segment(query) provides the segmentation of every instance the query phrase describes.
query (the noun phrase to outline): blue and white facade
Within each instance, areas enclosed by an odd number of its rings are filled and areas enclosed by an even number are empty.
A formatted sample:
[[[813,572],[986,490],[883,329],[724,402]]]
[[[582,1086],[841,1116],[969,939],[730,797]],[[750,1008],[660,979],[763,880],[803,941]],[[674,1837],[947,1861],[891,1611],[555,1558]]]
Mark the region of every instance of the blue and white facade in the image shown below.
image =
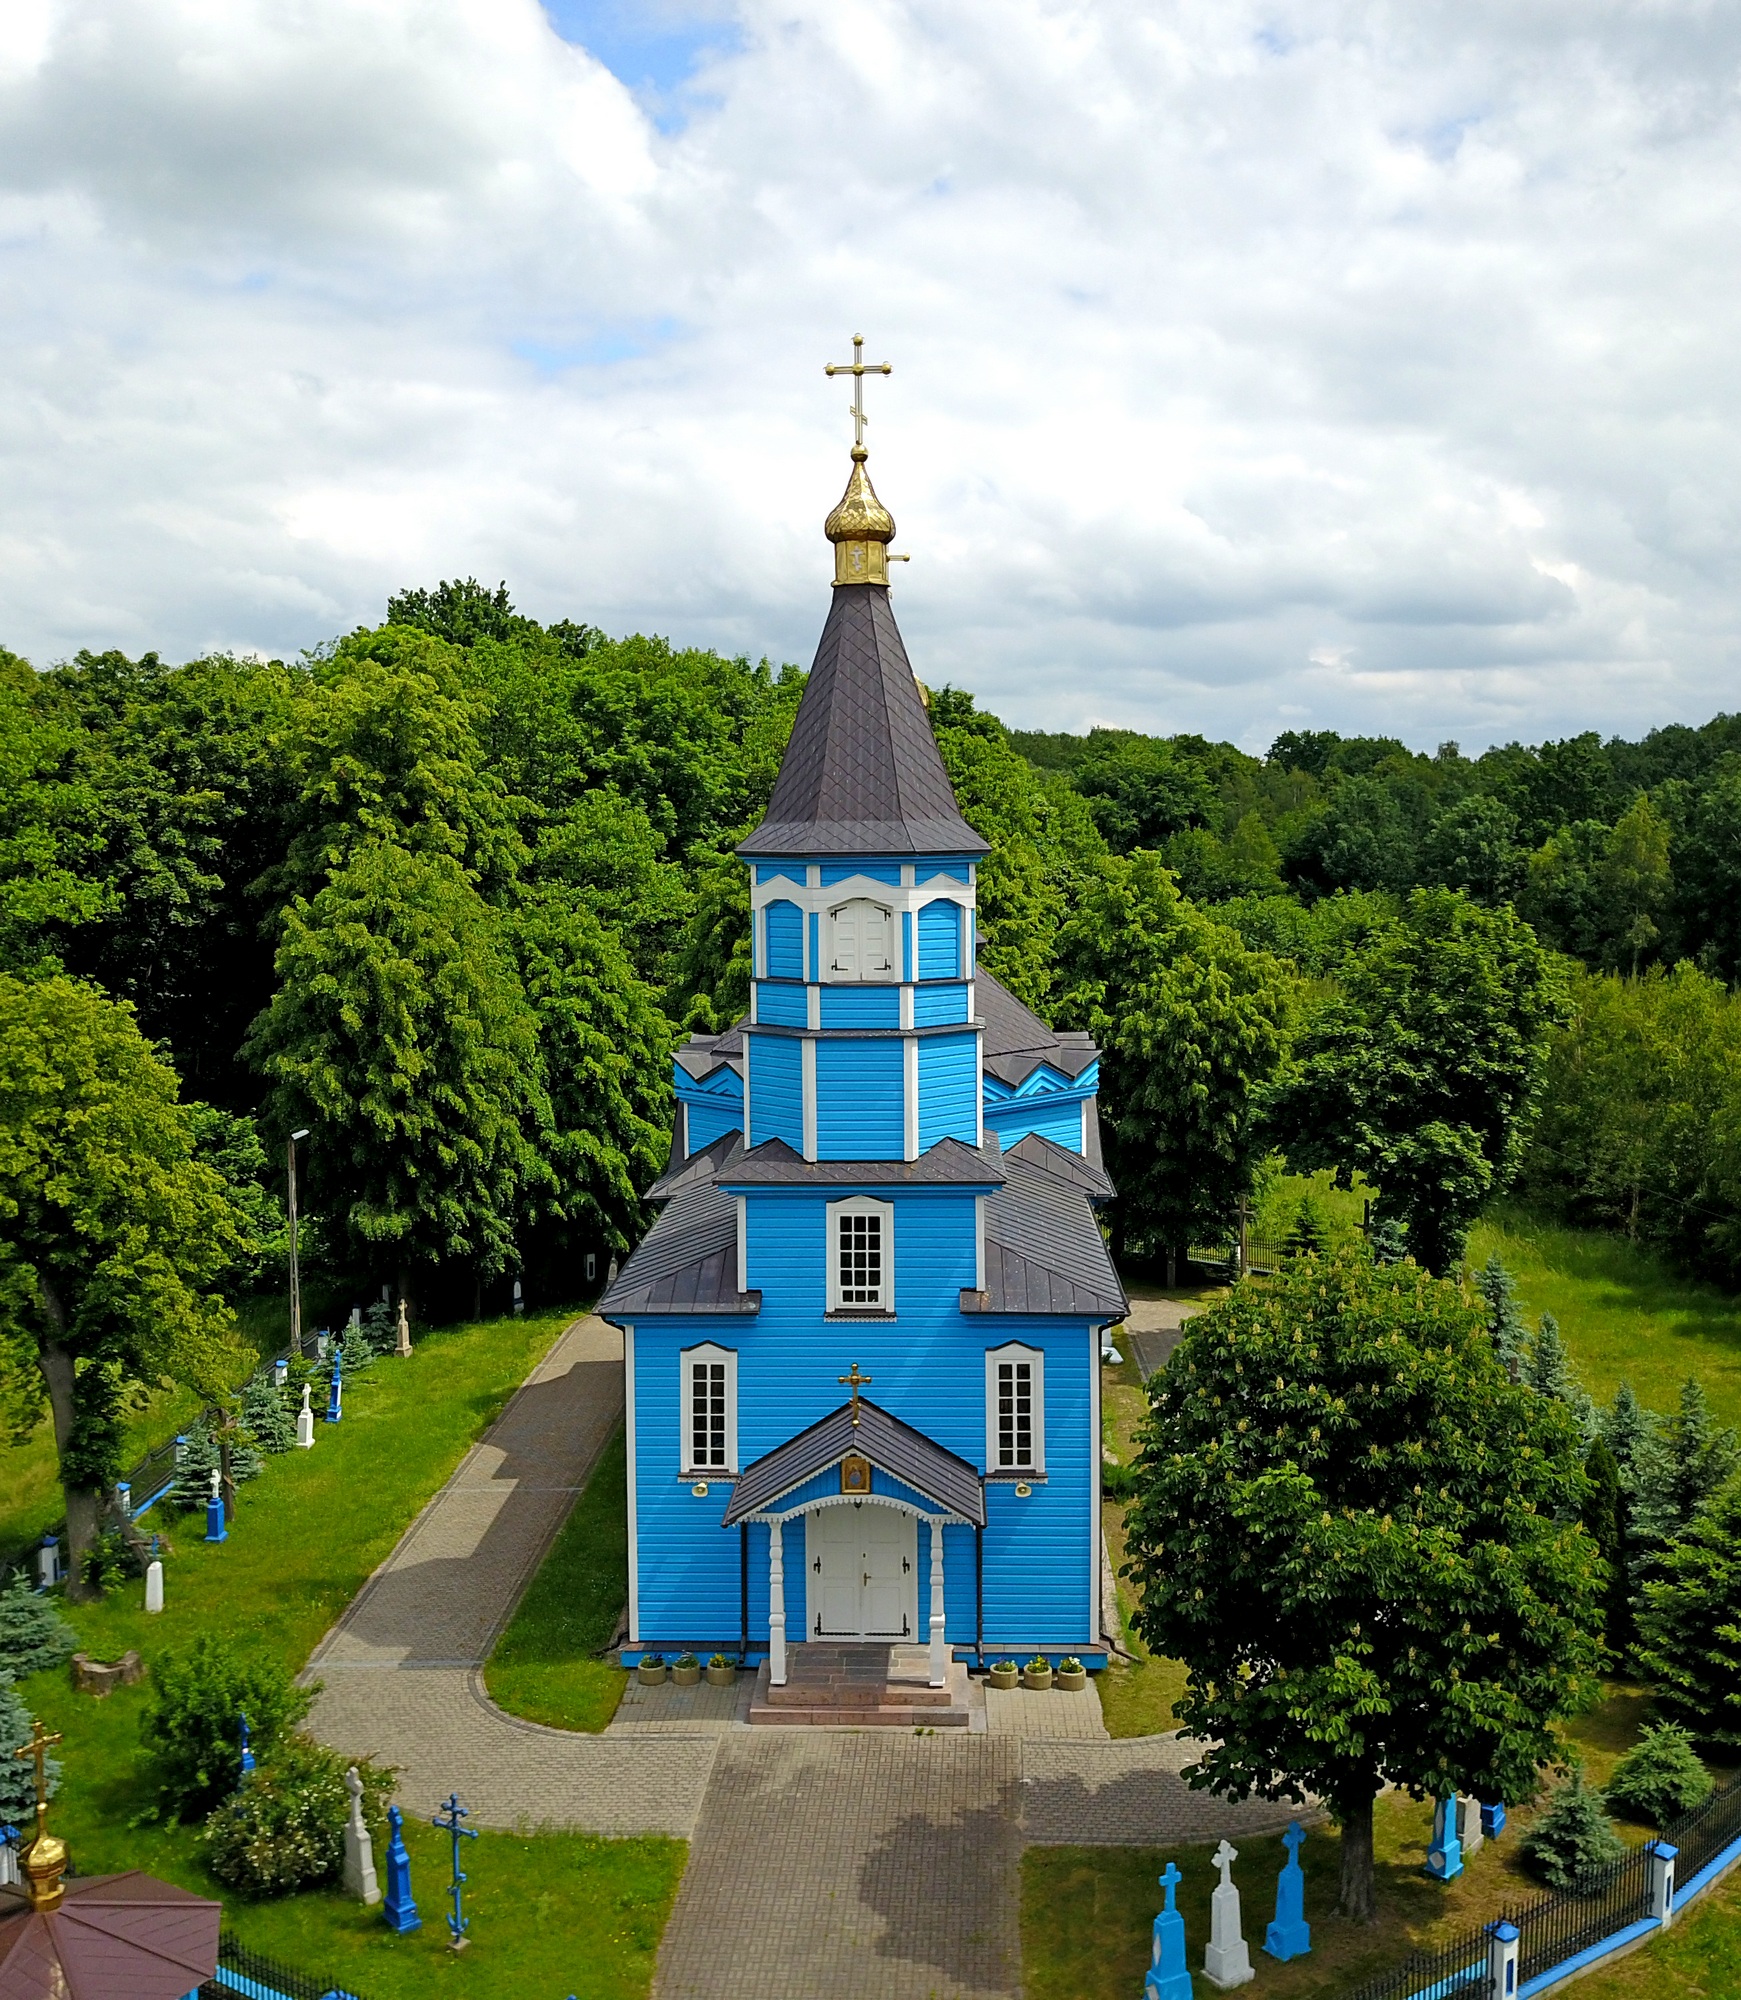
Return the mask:
[[[1099,1380],[1102,1331],[1125,1307],[1093,1210],[1110,1192],[1098,1160],[1095,1051],[1085,1036],[1056,1035],[976,965],[976,871],[987,849],[957,811],[882,583],[840,582],[765,822],[739,849],[751,878],[754,980],[749,1014],[724,1036],[693,1038],[677,1057],[678,1109],[671,1164],[652,1194],[662,1213],[600,1308],[625,1334],[629,1439],[630,1661],[649,1650],[765,1656],[777,1684],[797,1643],[927,1640],[937,1682],[946,1658],[1043,1652],[1102,1665]]]

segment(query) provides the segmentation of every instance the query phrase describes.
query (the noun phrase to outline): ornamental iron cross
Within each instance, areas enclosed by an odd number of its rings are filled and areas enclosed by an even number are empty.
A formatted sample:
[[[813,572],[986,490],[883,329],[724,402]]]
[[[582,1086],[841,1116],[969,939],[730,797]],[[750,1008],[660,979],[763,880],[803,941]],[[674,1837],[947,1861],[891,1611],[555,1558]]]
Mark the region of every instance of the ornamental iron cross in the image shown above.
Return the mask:
[[[851,1373],[837,1378],[841,1384],[850,1386],[852,1391],[852,1404],[851,1425],[856,1428],[859,1423],[859,1392],[860,1388],[871,1384],[873,1380],[870,1376],[861,1374],[855,1360],[851,1365]]]
[[[866,364],[863,360],[863,336],[855,334],[853,338],[854,360],[852,364],[825,364],[825,374],[831,378],[838,374],[851,374],[854,379],[854,398],[852,409],[855,427],[855,447],[862,448],[864,443],[864,428],[867,421],[862,400],[862,381],[866,373],[880,373],[886,377],[892,373],[892,364]]]
[[[60,1733],[46,1733],[39,1717],[33,1719],[33,1737],[30,1743],[15,1750],[14,1755],[18,1760],[34,1762],[36,1802],[39,1815],[46,1809],[48,1796],[45,1763],[47,1748],[63,1741]]]

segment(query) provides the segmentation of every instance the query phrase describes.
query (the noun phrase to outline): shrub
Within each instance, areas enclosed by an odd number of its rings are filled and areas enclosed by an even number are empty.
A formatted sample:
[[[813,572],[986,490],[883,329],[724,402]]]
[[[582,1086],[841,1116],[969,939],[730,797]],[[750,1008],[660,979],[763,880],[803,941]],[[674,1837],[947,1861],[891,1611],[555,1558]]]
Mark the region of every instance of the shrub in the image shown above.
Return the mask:
[[[241,1422],[251,1438],[263,1451],[275,1454],[289,1451],[295,1444],[295,1421],[284,1392],[277,1388],[268,1371],[255,1376],[244,1389],[241,1405]]]
[[[32,1588],[26,1572],[17,1569],[0,1595],[0,1671],[19,1678],[64,1663],[77,1647],[77,1636],[47,1596],[39,1596]]]
[[[84,1581],[105,1592],[128,1579],[143,1576],[144,1565],[136,1551],[118,1527],[109,1527],[101,1532],[86,1551],[82,1572]]]
[[[350,1794],[343,1775],[350,1761],[299,1732],[282,1738],[271,1756],[210,1814],[200,1837],[207,1865],[217,1879],[246,1897],[271,1898],[336,1881],[342,1873],[345,1829],[350,1813]],[[365,1822],[377,1841],[385,1840],[385,1812],[393,1789],[393,1772],[359,1760]]]
[[[210,1495],[210,1472],[219,1468],[221,1460],[217,1437],[203,1417],[184,1436],[175,1478],[165,1504],[181,1512],[205,1507]],[[256,1477],[262,1467],[260,1454],[240,1431],[231,1433],[231,1478],[238,1484]]]
[[[35,1810],[35,1779],[33,1762],[19,1758],[15,1753],[32,1742],[32,1714],[15,1690],[11,1673],[0,1671],[0,1821],[23,1827]],[[61,1766],[56,1759],[45,1758],[45,1781],[51,1798],[58,1787]]]
[[[1103,1461],[1101,1471],[1101,1489],[1103,1498],[1121,1502],[1134,1498],[1138,1486],[1136,1468],[1128,1464]]]
[[[208,1634],[186,1647],[163,1652],[152,1668],[153,1694],[141,1722],[141,1736],[150,1757],[159,1810],[180,1819],[198,1818],[236,1787],[241,1777],[240,1718],[246,1713],[255,1757],[265,1762],[280,1739],[308,1714],[314,1691],[296,1688],[287,1669],[271,1655],[241,1653],[227,1640]]]
[[[1520,1850],[1529,1868],[1551,1888],[1590,1894],[1602,1869],[1623,1857],[1627,1850],[1609,1820],[1600,1796],[1589,1787],[1581,1768],[1573,1768],[1551,1796],[1546,1807],[1520,1841]]]
[[[1608,1809],[1625,1817],[1661,1827],[1677,1815],[1702,1803],[1713,1790],[1713,1779],[1695,1753],[1692,1736],[1676,1723],[1666,1722],[1645,1730],[1634,1748],[1615,1769],[1604,1795]]]

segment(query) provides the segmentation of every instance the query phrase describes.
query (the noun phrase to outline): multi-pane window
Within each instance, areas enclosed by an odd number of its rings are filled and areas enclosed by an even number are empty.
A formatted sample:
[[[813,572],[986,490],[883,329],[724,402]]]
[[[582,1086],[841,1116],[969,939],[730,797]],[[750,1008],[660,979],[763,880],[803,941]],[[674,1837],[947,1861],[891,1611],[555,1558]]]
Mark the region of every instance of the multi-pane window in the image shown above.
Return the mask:
[[[709,1344],[684,1350],[681,1355],[682,1435],[680,1471],[687,1473],[731,1473],[737,1470],[736,1410],[736,1354],[730,1350]]]
[[[997,1363],[996,1413],[997,1433],[997,1464],[1000,1469],[1027,1468],[1033,1464],[1034,1410],[1034,1367],[1029,1360],[1002,1360]]]
[[[883,1298],[884,1245],[882,1216],[875,1212],[848,1212],[836,1215],[838,1238],[838,1295],[841,1306],[880,1306]]]
[[[1044,1355],[1040,1350],[1018,1343],[1011,1343],[986,1353],[986,1470],[988,1474],[1027,1475],[1043,1473],[1045,1462],[1044,1409]]]
[[[694,1361],[690,1365],[690,1428],[691,1442],[690,1465],[695,1469],[714,1468],[724,1469],[727,1464],[727,1399],[726,1368],[723,1362]]]

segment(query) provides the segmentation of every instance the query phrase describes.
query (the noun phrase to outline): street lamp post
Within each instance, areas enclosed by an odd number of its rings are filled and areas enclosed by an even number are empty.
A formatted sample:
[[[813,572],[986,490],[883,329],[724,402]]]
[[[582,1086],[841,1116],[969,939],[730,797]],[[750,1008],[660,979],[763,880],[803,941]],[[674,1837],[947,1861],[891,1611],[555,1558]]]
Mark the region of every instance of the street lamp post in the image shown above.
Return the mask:
[[[303,1354],[301,1303],[298,1252],[298,1219],[296,1153],[296,1144],[309,1136],[309,1128],[301,1128],[291,1133],[287,1147],[287,1193],[288,1197],[290,1342],[292,1352],[300,1359]]]

